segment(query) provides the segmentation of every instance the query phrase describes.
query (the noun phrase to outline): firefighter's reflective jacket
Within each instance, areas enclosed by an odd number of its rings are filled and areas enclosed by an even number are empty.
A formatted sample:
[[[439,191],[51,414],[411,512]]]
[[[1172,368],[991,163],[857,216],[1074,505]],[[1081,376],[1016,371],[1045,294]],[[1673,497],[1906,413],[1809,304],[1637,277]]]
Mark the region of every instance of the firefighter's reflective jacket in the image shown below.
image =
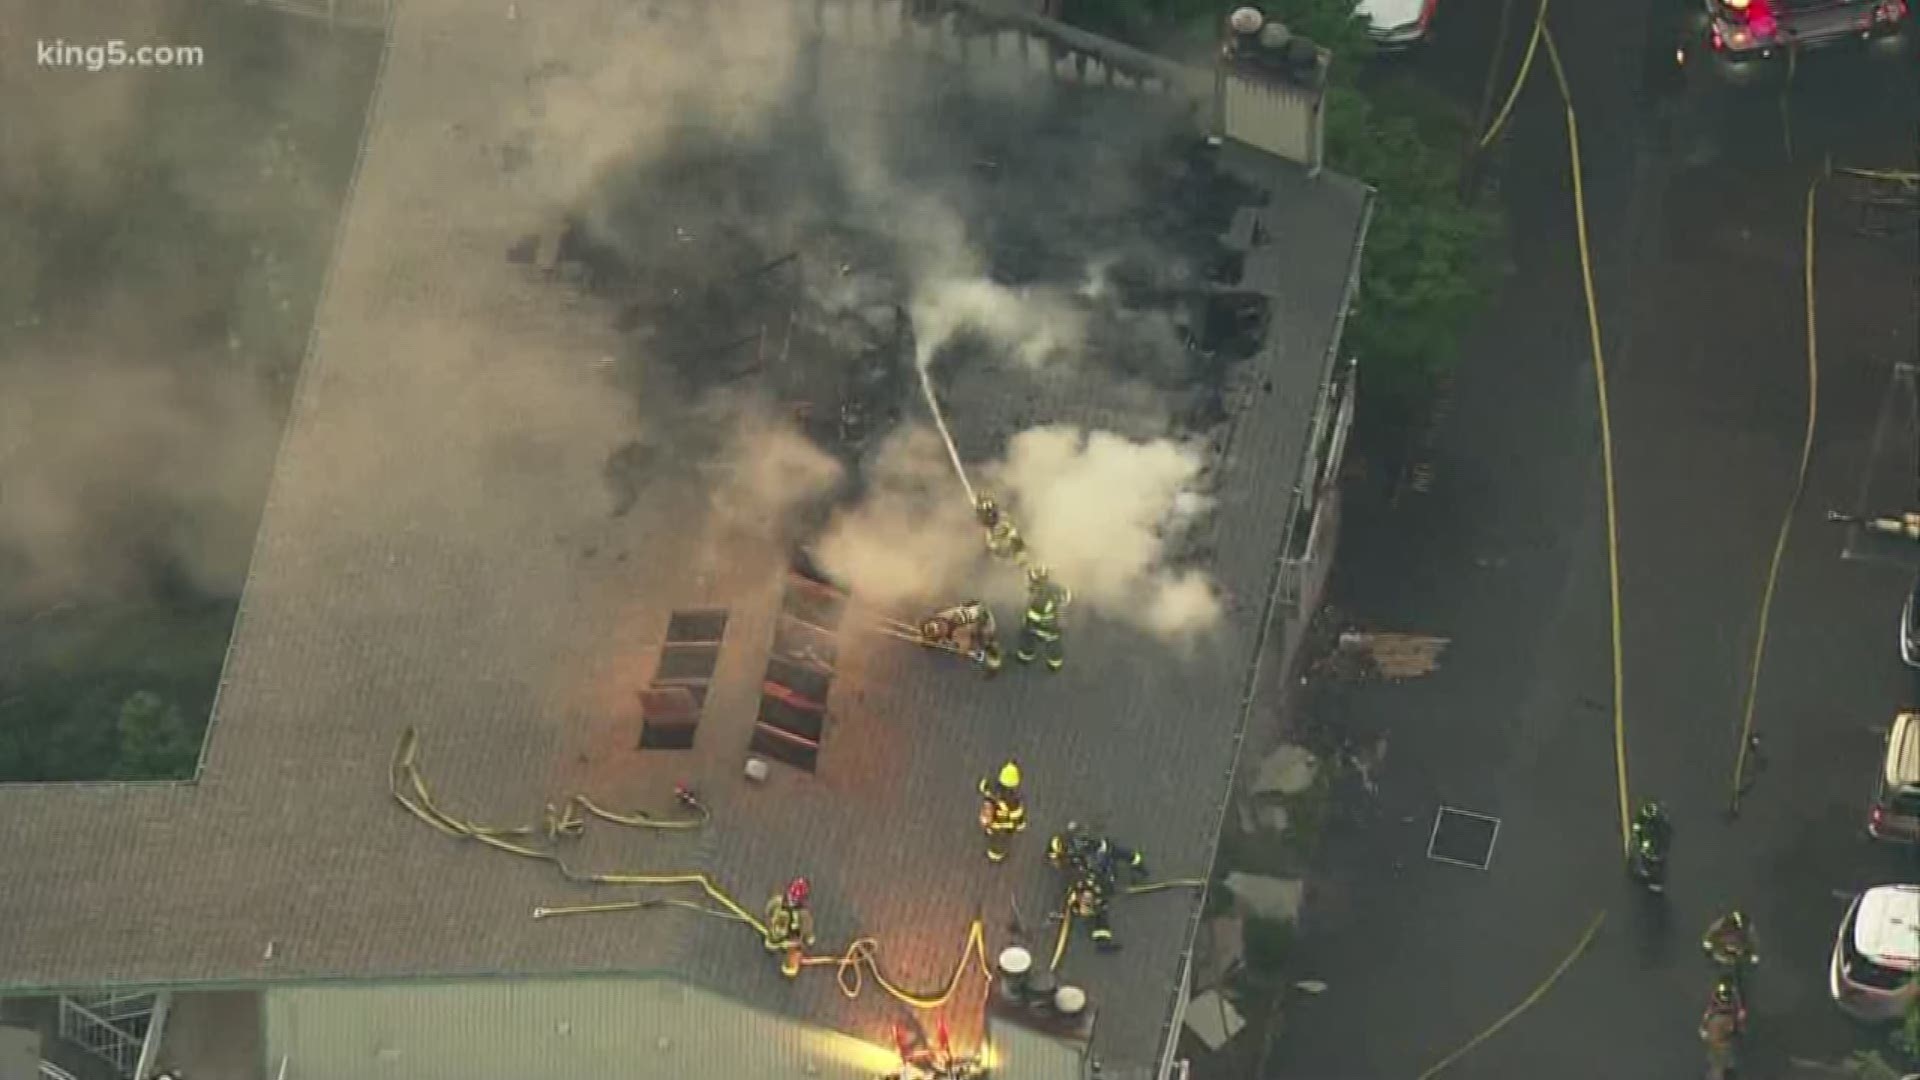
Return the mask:
[[[790,905],[783,896],[776,896],[770,900],[766,910],[766,943],[768,948],[776,950],[803,945],[811,945],[815,941],[811,912],[807,907]]]
[[[1026,814],[1019,793],[1004,788],[989,778],[980,780],[979,790],[983,798],[980,819],[981,826],[989,832],[1006,833],[1016,833],[1024,830],[1027,825]]]
[[[1068,901],[1069,909],[1076,918],[1092,918],[1105,910],[1108,900],[1106,892],[1099,882],[1090,877],[1083,877],[1071,890]]]
[[[1043,640],[1052,640],[1058,636],[1060,615],[1072,600],[1071,591],[1062,586],[1050,582],[1030,588],[1025,621],[1026,627]]]

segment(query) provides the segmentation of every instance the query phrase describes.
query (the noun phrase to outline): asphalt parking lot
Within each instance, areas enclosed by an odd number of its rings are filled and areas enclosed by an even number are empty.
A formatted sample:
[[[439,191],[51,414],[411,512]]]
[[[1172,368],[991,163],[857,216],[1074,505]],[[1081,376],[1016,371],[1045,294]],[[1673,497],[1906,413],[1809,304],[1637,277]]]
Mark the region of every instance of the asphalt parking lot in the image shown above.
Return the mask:
[[[1920,504],[1915,488],[1916,237],[1910,222],[1866,217],[1862,183],[1838,177],[1821,184],[1816,219],[1817,428],[1811,462],[1776,585],[1753,720],[1766,759],[1735,820],[1727,812],[1765,581],[1801,455],[1809,388],[1804,268],[1806,186],[1827,166],[1912,169],[1917,98],[1911,50],[1842,51],[1726,78],[1698,60],[1669,80],[1676,8],[1642,2],[1557,6],[1550,19],[1578,109],[1593,263],[1607,360],[1618,504],[1625,767],[1632,798],[1665,800],[1678,827],[1669,897],[1656,904],[1625,882],[1615,757],[1606,504],[1561,108],[1544,69],[1521,97],[1500,155],[1498,196],[1512,221],[1514,274],[1463,362],[1434,450],[1432,490],[1390,506],[1362,491],[1351,496],[1335,598],[1358,617],[1456,640],[1442,671],[1420,681],[1355,689],[1337,704],[1345,724],[1386,733],[1390,744],[1375,812],[1336,836],[1303,943],[1312,972],[1332,989],[1297,1010],[1274,1055],[1280,1075],[1346,1080],[1419,1077],[1535,993],[1598,918],[1591,944],[1537,999],[1443,1074],[1495,1078],[1699,1075],[1695,1027],[1712,979],[1695,943],[1712,916],[1737,903],[1756,917],[1766,963],[1753,992],[1752,1076],[1782,1076],[1790,1059],[1834,1060],[1864,1036],[1827,1001],[1825,967],[1847,896],[1866,885],[1920,875],[1900,853],[1868,844],[1862,830],[1881,729],[1916,690],[1894,647],[1897,616],[1920,550],[1870,542],[1824,520],[1828,508],[1882,512]],[[1491,6],[1442,23],[1429,65],[1436,84],[1472,104],[1495,27]],[[1496,816],[1501,827],[1486,871],[1433,861],[1426,850],[1440,805]],[[1524,43],[1531,6],[1519,0],[1514,47]]]

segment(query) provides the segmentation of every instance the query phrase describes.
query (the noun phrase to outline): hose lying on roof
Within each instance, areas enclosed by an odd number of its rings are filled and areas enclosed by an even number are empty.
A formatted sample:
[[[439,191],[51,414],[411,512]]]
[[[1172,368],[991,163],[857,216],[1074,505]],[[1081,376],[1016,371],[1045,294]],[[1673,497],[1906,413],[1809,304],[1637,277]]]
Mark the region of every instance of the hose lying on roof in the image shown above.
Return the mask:
[[[982,920],[976,919],[970,925],[961,957],[945,987],[935,994],[918,994],[904,990],[888,980],[880,970],[877,959],[878,943],[875,938],[863,938],[852,941],[842,956],[804,956],[800,962],[803,967],[832,965],[836,966],[836,978],[845,997],[852,999],[859,997],[865,977],[871,977],[881,989],[900,1002],[916,1009],[933,1010],[944,1007],[953,996],[971,965],[977,965],[987,983],[991,984],[993,973],[988,961]]]
[[[661,898],[535,907],[532,915],[537,920],[561,915],[640,910],[670,906],[746,924],[764,938],[768,928],[704,873],[644,874],[621,872],[584,873],[571,869],[556,851],[533,846],[518,838],[533,837],[537,829],[483,827],[438,808],[416,764],[419,738],[412,727],[403,732],[391,769],[391,793],[412,814],[446,835],[471,839],[519,856],[551,862],[569,882],[629,886],[668,886],[697,885],[719,908],[688,900]],[[942,1008],[955,993],[970,964],[977,965],[990,984],[992,978],[981,921],[977,919],[970,926],[961,957],[945,987],[935,994],[917,994],[903,989],[887,979],[878,966],[878,939],[862,938],[851,942],[842,956],[803,956],[802,966],[834,966],[841,991],[850,999],[859,997],[867,977],[894,998],[911,1007],[926,1010]],[[660,820],[641,813],[618,814],[602,809],[583,796],[573,796],[558,809],[548,805],[545,832],[549,841],[579,836],[584,824],[576,808],[616,824],[656,828],[691,828],[704,824],[711,815],[689,792],[679,789],[680,800],[698,812],[697,820]]]
[[[576,882],[629,885],[698,885],[721,909],[684,901],[673,901],[672,906],[688,907],[710,915],[746,922],[764,935],[765,927],[704,874],[587,874],[571,870],[555,850],[535,847],[519,838],[534,836],[536,829],[480,826],[439,809],[416,765],[419,740],[417,730],[410,727],[402,735],[391,769],[391,791],[396,800],[414,815],[446,835],[469,838],[512,854],[553,863],[565,879]],[[695,819],[656,819],[643,813],[617,814],[599,807],[583,796],[571,796],[561,812],[548,805],[546,831],[549,841],[578,835],[583,830],[576,807],[615,824],[652,828],[693,828],[705,824],[711,813],[685,789],[678,789],[680,801],[697,812]],[[535,909],[536,918],[579,911],[629,909],[585,904],[579,908],[544,907]],[[643,901],[631,902],[633,909],[657,905]]]

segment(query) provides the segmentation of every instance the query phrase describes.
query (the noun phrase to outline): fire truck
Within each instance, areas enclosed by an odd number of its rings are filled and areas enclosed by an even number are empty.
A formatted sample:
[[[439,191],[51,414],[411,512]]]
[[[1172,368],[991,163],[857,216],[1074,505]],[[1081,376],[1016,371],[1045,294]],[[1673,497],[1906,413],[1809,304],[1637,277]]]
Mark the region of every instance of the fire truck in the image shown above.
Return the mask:
[[[1909,0],[1700,0],[1706,8],[1708,41],[1715,54],[1733,60],[1766,58],[1792,51],[1900,33],[1909,17]]]

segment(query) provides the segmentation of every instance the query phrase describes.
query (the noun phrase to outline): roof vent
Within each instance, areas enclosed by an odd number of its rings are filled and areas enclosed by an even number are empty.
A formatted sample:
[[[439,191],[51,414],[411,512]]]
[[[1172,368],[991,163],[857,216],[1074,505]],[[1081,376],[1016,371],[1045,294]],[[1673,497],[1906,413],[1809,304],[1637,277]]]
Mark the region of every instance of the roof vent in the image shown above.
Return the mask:
[[[827,703],[835,670],[838,649],[837,630],[848,606],[847,592],[828,582],[804,556],[798,557],[786,583],[773,645],[763,679],[761,701],[750,749],[759,755],[810,772],[815,770],[827,720]]]
[[[672,612],[651,687],[640,693],[642,708],[642,730],[639,745],[641,749],[691,749],[729,620],[727,610],[692,610]]]

